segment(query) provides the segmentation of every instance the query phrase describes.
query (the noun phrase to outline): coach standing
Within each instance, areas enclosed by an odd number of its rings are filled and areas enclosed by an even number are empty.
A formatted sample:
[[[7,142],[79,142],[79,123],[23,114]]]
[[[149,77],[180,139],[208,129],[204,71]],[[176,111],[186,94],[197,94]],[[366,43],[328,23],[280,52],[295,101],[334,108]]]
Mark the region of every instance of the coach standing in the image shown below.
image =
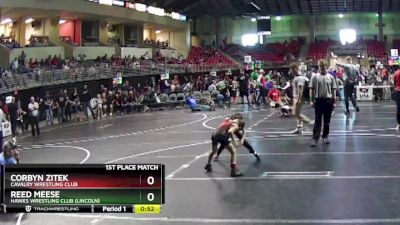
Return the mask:
[[[396,103],[396,107],[397,109],[396,113],[397,117],[397,125],[396,129],[399,130],[400,128],[400,69],[398,69],[395,73],[393,77],[394,85],[395,86],[394,93],[394,99]]]
[[[82,97],[81,95],[83,109],[85,113],[86,118],[89,119],[88,109],[91,112],[93,119],[96,119],[96,116],[91,106],[90,102],[92,97],[88,89],[87,85],[84,85],[83,88]]]
[[[335,61],[336,61],[336,65],[344,69],[344,75],[345,73],[344,80],[344,92],[345,108],[345,113],[348,117],[350,115],[349,106],[349,100],[352,102],[353,106],[356,110],[356,112],[359,112],[360,110],[357,104],[356,94],[356,90],[355,86],[359,78],[360,72],[360,66],[358,65],[353,65],[352,62],[352,58],[348,56],[346,59],[347,64],[337,62],[337,57],[334,57]]]
[[[319,73],[315,74],[311,79],[309,86],[310,90],[310,104],[315,107],[315,122],[313,132],[313,136],[312,140],[311,147],[315,147],[317,144],[320,137],[321,131],[322,121],[322,117],[324,118],[324,122],[323,133],[322,137],[325,144],[329,144],[329,140],[328,140],[330,121],[334,103],[335,101],[337,85],[334,77],[327,73],[327,63],[323,61],[319,61]]]

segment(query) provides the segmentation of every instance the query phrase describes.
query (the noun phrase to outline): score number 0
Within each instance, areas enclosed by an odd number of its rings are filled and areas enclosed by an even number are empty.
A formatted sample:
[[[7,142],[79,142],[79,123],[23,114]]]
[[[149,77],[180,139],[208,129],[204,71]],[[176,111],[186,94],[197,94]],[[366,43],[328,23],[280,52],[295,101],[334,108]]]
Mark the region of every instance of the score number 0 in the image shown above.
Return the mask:
[[[147,184],[151,186],[152,185],[154,184],[155,180],[153,176],[149,176],[147,179]],[[150,203],[151,202],[154,200],[154,193],[148,193],[147,195],[147,199]]]

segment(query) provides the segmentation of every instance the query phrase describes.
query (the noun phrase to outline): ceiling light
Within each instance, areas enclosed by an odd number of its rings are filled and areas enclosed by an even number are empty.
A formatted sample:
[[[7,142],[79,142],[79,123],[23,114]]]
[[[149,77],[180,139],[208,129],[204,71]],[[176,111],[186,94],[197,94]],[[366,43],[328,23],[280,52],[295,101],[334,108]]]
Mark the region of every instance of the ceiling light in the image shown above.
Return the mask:
[[[283,18],[280,16],[276,16],[276,20],[279,21]]]
[[[161,33],[161,30],[156,30],[155,33],[157,34]]]
[[[256,4],[254,2],[250,2],[250,4],[258,10],[261,11],[260,7]]]
[[[32,23],[34,20],[33,18],[29,18],[25,20],[25,23],[28,24]]]
[[[338,15],[339,18],[343,18],[344,16],[345,15],[341,13],[339,14]]]
[[[258,20],[255,18],[251,18],[251,20],[252,22],[256,22]]]
[[[374,14],[377,16],[375,17],[379,17],[379,14],[378,13]]]
[[[339,32],[340,42],[341,40],[342,45],[354,43],[356,41],[357,35],[356,31],[353,29],[341,29]]]
[[[63,24],[67,21],[62,19],[60,21],[59,19],[59,24]]]
[[[1,25],[11,23],[13,22],[12,19],[8,18],[5,19],[0,22],[0,24],[3,24]]]

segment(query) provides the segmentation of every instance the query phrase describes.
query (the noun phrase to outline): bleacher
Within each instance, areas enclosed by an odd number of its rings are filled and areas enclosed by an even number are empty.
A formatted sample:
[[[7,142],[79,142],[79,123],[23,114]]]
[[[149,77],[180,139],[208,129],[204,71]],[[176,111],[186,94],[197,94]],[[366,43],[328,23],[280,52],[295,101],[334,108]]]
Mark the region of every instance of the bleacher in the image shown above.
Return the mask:
[[[308,50],[307,59],[312,60],[316,60],[323,59],[327,57],[329,52],[328,51],[330,47],[337,45],[341,45],[339,42],[331,40],[323,40],[315,43],[311,43]],[[371,57],[380,59],[386,57],[386,49],[385,44],[386,43],[375,40],[361,40],[356,42],[351,45],[347,45],[351,48],[352,46],[355,47],[365,46],[367,49],[368,56]],[[400,43],[398,43],[399,48],[400,47]],[[396,43],[394,40],[394,44]]]
[[[18,42],[12,37],[0,37],[0,44],[10,49],[16,48],[20,48],[20,46]]]
[[[371,57],[381,59],[386,57],[387,56],[386,51],[385,43],[380,41],[374,40],[366,40],[365,43],[366,44],[369,57]]]
[[[310,44],[309,49],[307,55],[307,59],[316,60],[322,59],[326,58],[328,54],[328,50],[331,46],[340,44],[336,41],[330,40],[322,40],[324,41],[320,41],[313,43]]]
[[[266,45],[266,48],[276,55],[277,56],[285,56],[286,53],[290,53],[291,54],[295,57],[297,58],[299,56],[301,45],[299,41],[294,40],[289,42],[284,42],[270,43]]]
[[[221,64],[232,65],[235,63],[234,62],[218,51],[214,49],[207,47],[195,47],[193,46],[190,51],[186,61],[186,64],[197,64],[214,65]]]
[[[29,39],[29,44],[25,46],[28,47],[42,47],[55,46],[50,40],[49,36],[38,36],[32,35]]]
[[[260,45],[253,47],[244,47],[239,45],[231,44],[225,46],[221,49],[234,58],[239,60],[243,60],[244,55],[251,55],[254,60],[259,60],[269,62],[276,64],[284,64],[286,60],[286,56],[291,55],[295,58],[299,57],[301,45],[299,41],[294,40],[289,42],[290,43],[284,42],[270,43],[266,45]]]

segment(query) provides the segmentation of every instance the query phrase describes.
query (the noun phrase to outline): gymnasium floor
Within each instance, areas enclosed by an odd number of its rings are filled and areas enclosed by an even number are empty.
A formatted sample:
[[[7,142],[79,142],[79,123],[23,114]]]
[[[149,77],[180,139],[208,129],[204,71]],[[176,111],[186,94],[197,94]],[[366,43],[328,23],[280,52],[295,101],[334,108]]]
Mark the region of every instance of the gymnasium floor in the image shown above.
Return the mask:
[[[126,115],[101,121],[94,121],[43,128],[43,136],[36,140],[29,136],[23,137],[19,144],[23,146],[21,154],[23,163],[162,163],[166,165],[166,202],[160,215],[149,216],[125,214],[30,214],[7,215],[0,217],[0,224],[37,225],[56,224],[61,225],[96,224],[152,225],[165,224],[181,225],[192,224],[338,224],[400,224],[400,135],[395,129],[395,108],[390,104],[361,103],[361,113],[353,114],[347,119],[343,114],[343,107],[339,107],[331,123],[331,144],[327,146],[320,145],[314,149],[309,148],[311,131],[305,132],[302,136],[291,134],[295,126],[294,118],[281,118],[276,110],[266,109],[259,111],[248,111],[241,106],[226,110],[219,110],[215,112],[191,113],[185,110],[177,110]],[[210,138],[212,127],[216,127],[222,118],[233,112],[244,112],[247,123],[249,141],[262,156],[262,160],[258,163],[242,146],[239,150],[238,166],[245,175],[243,178],[229,178],[229,156],[226,150],[219,163],[214,163],[213,174],[206,174],[203,168],[206,162],[206,154],[210,149]],[[306,108],[306,114],[312,117],[312,109]]]

